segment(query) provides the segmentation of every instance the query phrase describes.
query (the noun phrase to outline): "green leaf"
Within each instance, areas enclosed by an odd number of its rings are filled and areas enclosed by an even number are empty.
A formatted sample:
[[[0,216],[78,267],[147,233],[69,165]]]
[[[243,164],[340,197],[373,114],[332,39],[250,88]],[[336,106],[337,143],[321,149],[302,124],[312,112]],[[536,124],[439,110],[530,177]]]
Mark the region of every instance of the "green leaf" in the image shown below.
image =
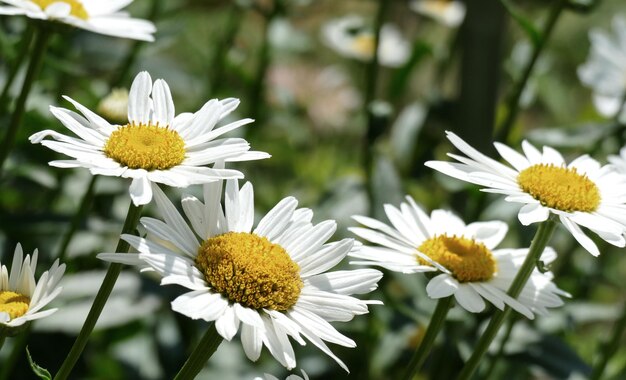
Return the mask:
[[[537,46],[542,38],[540,32],[536,29],[535,25],[523,16],[516,7],[510,0],[500,0],[502,4],[510,15],[524,31],[528,36],[534,46]]]
[[[26,346],[26,350],[28,361],[35,375],[42,379],[49,380],[53,379],[49,371],[42,367],[38,365],[34,362],[28,349]]]

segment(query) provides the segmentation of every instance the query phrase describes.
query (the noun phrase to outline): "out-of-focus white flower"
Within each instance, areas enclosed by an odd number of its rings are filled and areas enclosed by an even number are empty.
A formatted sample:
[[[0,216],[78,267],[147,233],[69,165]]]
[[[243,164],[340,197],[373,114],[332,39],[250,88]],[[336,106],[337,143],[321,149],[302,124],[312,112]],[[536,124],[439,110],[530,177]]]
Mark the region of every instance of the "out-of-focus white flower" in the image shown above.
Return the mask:
[[[595,28],[588,33],[591,43],[591,50],[586,62],[578,68],[578,76],[582,82],[593,90],[593,103],[600,114],[606,117],[614,117],[621,110],[619,117],[620,122],[626,122],[626,107],[622,107],[626,90],[626,19],[620,16],[615,16],[612,21],[613,34]]]
[[[304,370],[301,370],[302,373],[302,377],[298,376],[299,375],[292,374],[286,377],[285,380],[309,380],[308,376]],[[263,377],[255,377],[254,380],[280,380],[277,377],[270,374],[265,373]]]
[[[368,61],[372,60],[375,50],[375,36],[373,30],[365,21],[361,16],[351,15],[330,21],[323,26],[322,31],[323,41],[331,48],[344,56],[364,61]],[[397,67],[401,66],[407,62],[411,53],[411,48],[410,44],[402,35],[400,31],[395,25],[390,24],[386,24],[381,27],[378,51],[378,60],[381,65],[391,67]]]
[[[129,97],[129,91],[124,88],[116,88],[111,91],[111,93],[101,100],[97,108],[97,112],[110,122],[121,124],[125,124],[127,121]]]
[[[6,6],[0,6],[0,14],[7,15],[24,15],[33,19],[56,21],[71,25],[75,27],[105,35],[140,40],[153,41],[156,29],[153,23],[146,20],[129,17],[128,13],[120,11],[134,0],[0,0]]]
[[[410,4],[411,9],[418,13],[432,18],[438,22],[452,28],[459,26],[464,19],[466,12],[465,4],[461,1],[451,0],[413,0]]]
[[[59,284],[65,270],[65,264],[59,265],[58,258],[53,264],[49,271],[44,272],[37,282],[34,275],[37,266],[38,254],[36,249],[32,255],[24,257],[22,248],[19,243],[15,249],[10,273],[5,265],[0,265],[0,334],[11,335],[13,329],[33,320],[44,318],[54,313],[57,309],[41,310],[47,305],[61,292],[62,288]]]
[[[319,131],[336,130],[347,126],[351,113],[359,109],[361,104],[360,94],[351,84],[346,74],[336,67],[331,66],[322,69],[306,65],[278,65],[272,66],[268,75],[272,98],[277,101],[286,98],[305,109],[310,119]]]

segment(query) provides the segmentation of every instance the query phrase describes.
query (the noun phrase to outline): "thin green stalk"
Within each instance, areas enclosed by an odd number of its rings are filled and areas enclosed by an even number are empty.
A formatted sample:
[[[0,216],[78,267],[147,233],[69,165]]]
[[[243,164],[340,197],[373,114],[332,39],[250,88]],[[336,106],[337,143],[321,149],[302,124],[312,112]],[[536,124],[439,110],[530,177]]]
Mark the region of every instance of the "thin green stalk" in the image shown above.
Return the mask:
[[[123,265],[118,263],[112,263],[109,268],[103,281],[81,330],[63,364],[54,378],[54,380],[63,380],[67,379],[85,347],[88,339],[104,307],[120,273]],[[121,234],[128,234],[134,231],[140,217],[143,206],[135,206],[131,201],[125,222],[124,223]],[[129,244],[120,238],[117,245],[115,252],[122,254],[128,252],[129,248]]]
[[[237,2],[232,2],[230,10],[229,9],[223,36],[217,42],[213,50],[212,64],[210,66],[209,79],[207,89],[207,98],[212,98],[217,96],[221,87],[224,82],[223,78],[225,65],[227,56],[226,52],[232,44],[240,28],[243,19],[241,9]]]
[[[0,367],[0,380],[4,380],[11,379],[10,375],[14,368],[16,363],[19,358],[23,353],[29,336],[32,329],[33,324],[32,323],[28,325],[25,331],[24,331],[13,338],[13,344],[11,348],[11,352],[5,360]]]
[[[504,351],[506,344],[512,333],[515,324],[517,319],[511,318],[508,322],[505,333],[501,342],[500,343],[498,350],[495,356],[491,360],[488,368],[482,378],[489,379],[492,375],[500,358],[504,355]]]
[[[532,55],[525,67],[521,77],[515,85],[512,92],[508,98],[507,107],[507,113],[503,121],[496,130],[496,141],[500,141],[504,143],[508,142],[515,121],[519,112],[520,104],[520,99],[537,61],[543,50],[562,12],[568,3],[568,0],[559,0],[554,3],[547,20],[537,41],[533,46],[533,50]]]
[[[614,327],[612,333],[612,337],[609,343],[605,347],[598,362],[593,368],[590,380],[600,380],[602,377],[608,363],[611,358],[617,351],[620,346],[621,339],[626,329],[626,301],[623,305],[621,316]]]
[[[432,316],[424,336],[418,348],[415,352],[405,372],[404,379],[409,380],[417,373],[430,353],[435,340],[439,332],[443,326],[448,312],[453,304],[453,296],[443,298],[439,299],[435,310]]]
[[[519,270],[507,293],[509,295],[514,298],[518,297],[526,283],[536,266],[556,227],[557,223],[550,218],[540,224],[534,237],[527,256],[522,266]],[[504,321],[511,312],[511,307],[505,307],[505,309],[496,311],[485,331],[479,340],[474,351],[459,375],[458,380],[469,380],[477,368]]]
[[[6,133],[0,145],[0,175],[1,177],[5,161],[13,145],[24,114],[25,106],[28,96],[41,68],[46,49],[52,32],[40,26],[35,32],[35,44],[33,49],[31,58],[22,87],[21,91],[17,99],[11,119]]]
[[[215,328],[214,323],[211,323],[205,334],[183,366],[173,380],[194,380],[200,371],[201,371],[205,364],[217,349],[223,340]]]
[[[368,193],[370,215],[374,215],[376,204],[372,180],[374,167],[374,153],[372,149],[377,138],[383,133],[387,120],[382,121],[376,118],[370,107],[376,95],[379,69],[378,58],[378,51],[380,36],[380,32],[386,16],[390,1],[380,0],[374,27],[374,49],[372,58],[366,67],[365,76],[365,97],[363,105],[364,109],[363,113],[366,118],[367,126],[366,134],[363,140],[363,168],[364,168],[366,188]]]
[[[23,63],[28,53],[34,34],[34,28],[32,24],[28,24],[27,28],[24,32],[21,38],[20,45],[17,55],[11,66],[7,75],[6,81],[2,92],[0,95],[0,112],[4,112],[8,107],[8,103],[10,88],[11,88],[19,70]]]
[[[3,334],[1,334],[0,337],[0,350],[1,350],[3,346],[6,339],[6,336]]]
[[[70,222],[70,226],[64,235],[57,256],[60,262],[64,262],[67,253],[67,249],[80,223],[86,216],[87,212],[90,208],[93,200],[95,187],[98,176],[92,176],[87,189],[82,198],[78,211],[73,216]]]

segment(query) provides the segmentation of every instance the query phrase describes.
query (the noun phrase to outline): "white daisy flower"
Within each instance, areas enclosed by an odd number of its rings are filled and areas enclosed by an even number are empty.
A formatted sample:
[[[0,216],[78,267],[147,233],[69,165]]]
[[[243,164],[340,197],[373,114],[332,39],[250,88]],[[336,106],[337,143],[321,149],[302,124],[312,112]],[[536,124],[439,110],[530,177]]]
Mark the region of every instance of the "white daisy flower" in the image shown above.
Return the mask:
[[[414,0],[410,2],[410,7],[413,11],[431,18],[444,25],[453,28],[458,27],[463,22],[466,12],[465,4],[461,1],[445,0]]]
[[[282,200],[253,228],[254,206],[252,185],[248,182],[240,190],[236,180],[228,180],[225,193],[225,214],[220,203],[222,182],[212,183],[204,186],[204,204],[194,197],[188,196],[183,199],[183,209],[189,220],[189,226],[159,188],[154,184],[155,202],[165,221],[143,217],[141,221],[149,233],[146,239],[126,234],[121,237],[139,251],[139,255],[125,254],[99,254],[99,258],[109,261],[146,266],[163,276],[161,284],[178,284],[192,290],[171,302],[173,310],[195,319],[214,321],[218,333],[227,340],[232,340],[241,325],[241,341],[246,354],[253,362],[258,359],[264,344],[281,364],[290,369],[296,367],[296,360],[289,336],[302,345],[305,338],[335,360],[347,371],[345,364],[329,350],[324,341],[347,347],[355,347],[355,342],[338,332],[329,322],[338,321],[350,321],[354,316],[367,313],[369,304],[377,301],[362,301],[349,295],[372,292],[383,275],[379,271],[368,269],[325,272],[340,262],[353,249],[354,239],[345,239],[338,242],[326,243],[336,230],[336,222],[329,220],[315,225],[310,222],[314,214],[308,209],[297,209],[297,200],[291,196]]]
[[[626,122],[626,107],[622,110],[622,105],[626,91],[626,20],[620,16],[615,16],[612,23],[613,35],[597,29],[590,30],[589,35],[591,43],[591,50],[587,61],[578,68],[578,76],[582,82],[593,90],[593,101],[598,112],[605,117],[613,117],[621,110],[619,121]]]
[[[229,178],[244,178],[240,171],[204,167],[217,161],[240,161],[262,159],[269,157],[268,153],[249,151],[249,142],[241,138],[217,138],[224,134],[252,122],[252,119],[244,119],[233,122],[220,128],[214,129],[217,123],[231,113],[240,104],[238,99],[210,100],[196,114],[184,113],[174,117],[174,105],[167,82],[160,79],[153,83],[148,72],[141,72],[135,79],[130,90],[128,109],[128,125],[112,125],[71,98],[65,97],[84,115],[62,108],[50,107],[51,113],[80,138],[67,136],[51,130],[40,131],[29,138],[32,143],[39,143],[51,149],[74,158],[74,160],[61,160],[49,162],[51,166],[66,168],[86,167],[95,175],[119,176],[133,179],[130,188],[130,195],[135,205],[147,204],[152,200],[151,181],[175,187],[184,187]]]
[[[331,48],[343,56],[363,61],[369,61],[373,59],[375,48],[375,36],[373,31],[360,16],[353,15],[333,20],[325,24],[322,29],[322,36],[325,43]],[[389,24],[384,24],[381,29],[378,50],[378,60],[381,65],[391,67],[400,67],[408,61],[411,53],[411,48],[410,44],[402,35],[400,31],[395,25]]]
[[[17,328],[33,320],[44,318],[54,313],[57,309],[41,310],[47,305],[61,292],[62,288],[59,284],[65,270],[65,264],[59,265],[58,258],[53,264],[49,271],[44,272],[37,282],[34,275],[37,266],[38,250],[34,251],[32,257],[28,255],[24,258],[22,247],[19,243],[15,249],[10,273],[5,265],[0,264],[0,333],[6,333],[7,328],[10,336],[10,330]]]
[[[393,271],[411,273],[439,270],[444,273],[436,275],[429,281],[426,289],[429,297],[436,299],[454,296],[458,304],[470,312],[480,312],[484,310],[486,300],[502,310],[507,305],[532,320],[535,314],[547,314],[547,308],[560,306],[564,303],[558,296],[570,296],[552,284],[552,275],[534,270],[519,297],[515,299],[506,294],[527,254],[529,249],[495,249],[505,236],[509,226],[499,221],[477,222],[467,225],[453,213],[443,210],[434,210],[429,217],[408,195],[399,208],[385,204],[385,212],[392,226],[366,216],[354,216],[355,220],[368,228],[356,227],[348,229],[358,236],[380,246],[364,246],[358,251],[351,253],[351,257],[363,259],[350,264],[378,265]],[[546,262],[552,262],[557,254],[551,249],[546,249],[541,258]]]
[[[506,195],[506,201],[524,204],[518,215],[520,222],[524,225],[545,221],[552,214],[556,215],[564,226],[585,249],[595,256],[599,255],[599,250],[593,241],[581,230],[580,226],[588,228],[610,244],[623,248],[626,244],[623,234],[626,230],[626,177],[622,175],[611,165],[602,166],[588,155],[582,155],[567,165],[561,154],[551,147],[544,146],[542,153],[527,141],[522,142],[523,155],[503,144],[498,143],[494,144],[499,153],[512,167],[500,163],[480,153],[452,132],[447,132],[447,136],[454,146],[468,157],[449,153],[448,155],[461,163],[454,163],[439,161],[428,161],[425,165],[453,177],[485,187],[482,191]]]
[[[131,18],[128,13],[121,10],[134,1],[132,0],[11,0],[0,0],[0,3],[8,4],[0,7],[0,14],[7,15],[24,15],[32,19],[56,21],[101,34],[117,37],[148,41],[154,41],[153,35],[156,31],[154,24],[147,20]]]
[[[308,376],[304,370],[301,370],[302,374],[302,377],[299,376],[294,374],[290,375],[285,378],[285,380],[309,380]],[[280,380],[277,377],[270,374],[265,373],[263,377],[255,377],[254,380]]]

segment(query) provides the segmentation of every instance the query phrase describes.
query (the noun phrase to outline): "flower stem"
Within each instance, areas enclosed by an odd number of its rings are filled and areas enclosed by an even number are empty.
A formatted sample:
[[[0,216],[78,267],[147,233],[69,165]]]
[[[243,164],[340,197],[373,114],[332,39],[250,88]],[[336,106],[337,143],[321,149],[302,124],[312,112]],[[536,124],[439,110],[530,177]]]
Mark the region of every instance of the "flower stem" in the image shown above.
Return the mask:
[[[507,293],[511,297],[516,298],[518,297],[534,269],[537,262],[548,243],[557,225],[555,221],[550,218],[540,224],[534,237],[527,256],[524,261]],[[470,379],[480,363],[483,357],[504,321],[511,312],[511,308],[507,306],[504,310],[497,310],[494,314],[489,324],[477,344],[475,349],[470,358],[466,363],[458,377],[459,380],[465,380]]]
[[[507,103],[507,113],[502,123],[498,126],[495,140],[505,143],[509,140],[512,129],[520,107],[520,99],[537,61],[543,50],[561,14],[568,2],[567,0],[559,0],[554,2],[546,22],[539,37],[533,45],[533,50],[532,55],[525,67],[522,75],[514,86]]]
[[[92,176],[87,189],[87,190],[83,196],[78,210],[71,219],[69,228],[64,235],[57,256],[60,262],[64,262],[69,244],[78,228],[79,225],[86,215],[88,210],[89,210],[94,196],[94,191],[98,176]]]
[[[517,319],[511,318],[508,322],[504,335],[497,352],[495,356],[490,360],[489,366],[487,370],[481,378],[487,379],[491,378],[494,371],[500,358],[504,355],[504,350],[507,342],[511,335]]]
[[[6,339],[6,335],[2,334],[0,334],[0,352],[2,348]]]
[[[0,112],[4,112],[8,107],[9,93],[13,83],[22,64],[28,53],[34,34],[34,29],[33,25],[29,23],[21,38],[19,50],[9,70],[3,90],[0,96]]]
[[[623,305],[622,313],[620,318],[614,327],[612,333],[612,339],[605,347],[601,354],[601,358],[593,368],[590,380],[598,380],[602,378],[606,367],[610,359],[615,353],[620,346],[621,339],[623,334],[626,329],[626,301]]]
[[[432,316],[424,336],[418,348],[415,352],[405,372],[404,379],[411,380],[421,367],[431,350],[436,337],[443,326],[448,312],[453,304],[453,296],[443,298],[439,299],[435,310]]]
[[[215,328],[214,323],[211,323],[207,331],[190,356],[175,377],[174,380],[193,380],[202,369],[207,361],[217,349],[223,340]]]
[[[15,139],[24,114],[25,106],[28,96],[41,68],[46,49],[52,32],[40,25],[35,32],[35,42],[31,57],[21,91],[16,101],[14,111],[11,117],[7,131],[0,145],[0,176],[2,175],[3,167],[8,155],[14,144]]]
[[[54,378],[54,380],[63,380],[67,379],[86,345],[88,339],[104,307],[120,273],[123,265],[118,263],[112,263],[109,268],[103,281],[81,330],[63,364]],[[123,226],[121,234],[125,234],[132,233],[135,229],[138,221],[140,217],[143,206],[135,206],[131,201],[126,219]],[[128,252],[129,244],[120,238],[117,245],[115,252],[122,254]]]

